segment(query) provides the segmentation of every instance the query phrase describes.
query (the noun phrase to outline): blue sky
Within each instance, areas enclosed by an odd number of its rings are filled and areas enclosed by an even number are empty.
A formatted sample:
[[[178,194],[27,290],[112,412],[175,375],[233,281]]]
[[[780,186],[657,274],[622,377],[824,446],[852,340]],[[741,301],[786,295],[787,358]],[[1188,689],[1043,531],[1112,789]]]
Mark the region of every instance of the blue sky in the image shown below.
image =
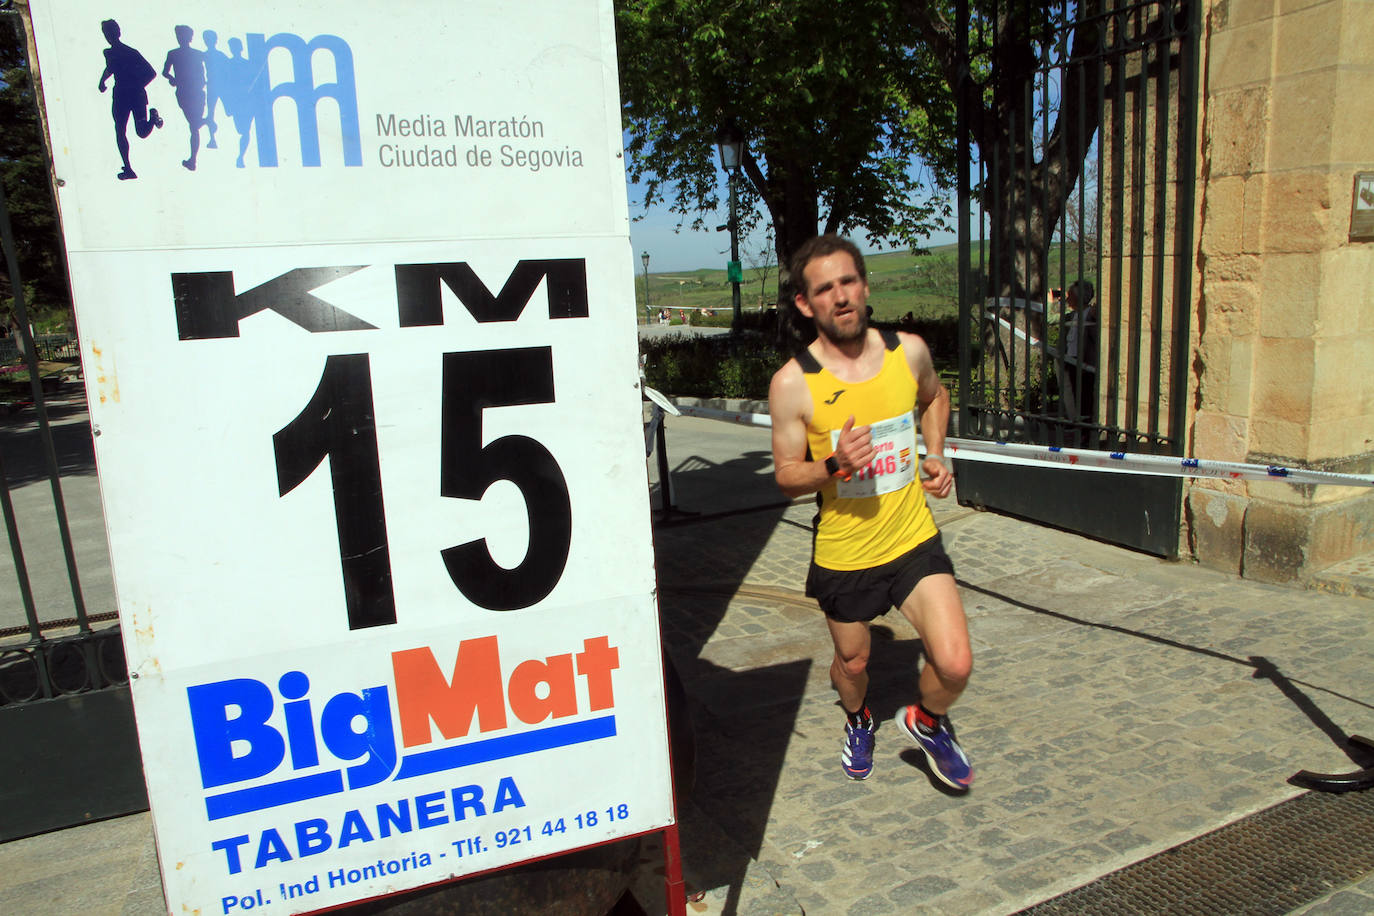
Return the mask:
[[[642,203],[644,196],[643,186],[626,182],[631,222],[630,231],[635,260],[634,265],[636,275],[642,275],[641,254],[646,251],[650,254],[649,271],[654,274],[709,268],[724,269],[729,259],[729,232],[715,231],[714,227],[727,223],[727,207],[723,204],[717,212],[703,218],[710,231],[692,231],[689,219],[680,232],[676,230],[680,217],[663,206],[645,209]],[[741,240],[741,260],[745,261],[745,252],[757,252],[763,237],[761,231],[754,237]],[[727,198],[723,171],[719,186],[719,196],[724,202]]]

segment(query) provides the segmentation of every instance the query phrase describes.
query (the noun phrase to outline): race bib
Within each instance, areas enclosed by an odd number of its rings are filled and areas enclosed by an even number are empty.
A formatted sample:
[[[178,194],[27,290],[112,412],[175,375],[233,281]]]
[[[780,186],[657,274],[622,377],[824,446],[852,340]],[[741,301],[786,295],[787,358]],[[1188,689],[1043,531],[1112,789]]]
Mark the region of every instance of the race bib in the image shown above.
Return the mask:
[[[916,476],[917,453],[914,416],[910,413],[871,424],[872,443],[876,453],[870,464],[847,480],[837,480],[837,495],[841,498],[863,498],[896,491],[912,483]],[[840,431],[831,431],[832,449],[837,446]]]

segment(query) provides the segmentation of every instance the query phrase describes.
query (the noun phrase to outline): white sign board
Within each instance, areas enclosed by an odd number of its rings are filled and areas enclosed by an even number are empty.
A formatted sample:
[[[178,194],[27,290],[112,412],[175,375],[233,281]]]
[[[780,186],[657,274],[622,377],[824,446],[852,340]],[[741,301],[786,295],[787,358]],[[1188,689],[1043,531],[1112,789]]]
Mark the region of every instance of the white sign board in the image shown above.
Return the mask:
[[[32,5],[40,75],[50,124],[119,609],[168,905],[174,911],[230,914],[267,906],[280,915],[319,909],[661,828],[673,821],[645,470],[611,2],[405,2],[366,9],[332,2],[122,3],[113,22],[110,3],[68,0]]]

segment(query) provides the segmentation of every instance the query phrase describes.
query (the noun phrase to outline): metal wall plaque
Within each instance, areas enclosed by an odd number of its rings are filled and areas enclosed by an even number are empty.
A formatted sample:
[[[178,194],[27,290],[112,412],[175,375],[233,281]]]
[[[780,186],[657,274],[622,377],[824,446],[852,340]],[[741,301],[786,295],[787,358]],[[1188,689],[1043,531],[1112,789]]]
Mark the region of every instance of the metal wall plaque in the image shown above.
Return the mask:
[[[1349,240],[1354,241],[1374,241],[1374,172],[1360,172],[1355,175]]]

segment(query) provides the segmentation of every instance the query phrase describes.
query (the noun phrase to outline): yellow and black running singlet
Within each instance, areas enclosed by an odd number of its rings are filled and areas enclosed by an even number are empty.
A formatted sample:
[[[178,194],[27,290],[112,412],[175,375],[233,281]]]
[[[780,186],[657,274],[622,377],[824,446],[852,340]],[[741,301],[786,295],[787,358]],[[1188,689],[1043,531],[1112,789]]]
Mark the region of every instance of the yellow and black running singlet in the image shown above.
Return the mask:
[[[807,431],[810,454],[817,461],[831,454],[845,421],[853,414],[856,426],[871,425],[873,445],[877,452],[871,464],[848,480],[833,479],[819,492],[821,508],[814,548],[815,565],[832,570],[866,569],[889,562],[937,534],[937,530],[918,479],[915,411],[919,390],[895,332],[881,332],[885,350],[881,369],[870,379],[856,383],[842,381],[821,366],[808,350],[797,356],[813,401],[812,418]]]

